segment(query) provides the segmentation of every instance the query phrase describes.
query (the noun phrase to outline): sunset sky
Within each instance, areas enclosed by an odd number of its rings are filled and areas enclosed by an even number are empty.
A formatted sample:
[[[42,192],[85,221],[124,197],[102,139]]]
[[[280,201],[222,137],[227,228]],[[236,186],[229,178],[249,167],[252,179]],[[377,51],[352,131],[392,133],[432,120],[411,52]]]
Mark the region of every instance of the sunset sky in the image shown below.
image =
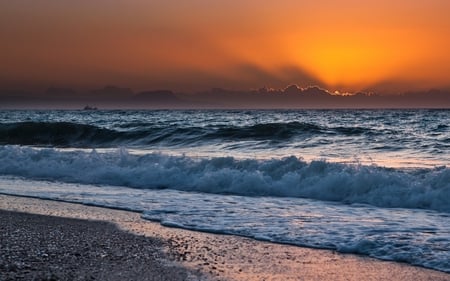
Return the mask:
[[[264,86],[278,88],[293,83],[303,86],[319,85],[333,91],[353,91],[368,90],[390,93],[409,90],[420,90],[432,88],[450,88],[450,0],[340,0],[281,0],[277,1],[249,0],[234,1],[226,0],[91,0],[87,1],[53,0],[0,1],[0,88],[22,89],[39,89],[51,86],[81,88],[94,88],[110,84],[137,89],[170,89],[178,91],[200,91],[215,87],[238,89],[258,88]]]

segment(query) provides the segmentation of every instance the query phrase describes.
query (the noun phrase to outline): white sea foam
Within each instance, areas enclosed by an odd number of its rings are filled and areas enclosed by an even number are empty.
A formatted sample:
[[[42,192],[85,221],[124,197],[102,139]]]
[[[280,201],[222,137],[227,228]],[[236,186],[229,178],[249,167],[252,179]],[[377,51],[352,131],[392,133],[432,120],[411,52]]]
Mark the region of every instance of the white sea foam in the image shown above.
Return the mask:
[[[249,196],[268,196],[299,197],[338,202],[368,204],[381,207],[419,208],[450,212],[450,169],[446,167],[427,169],[406,170],[359,165],[351,165],[318,161],[306,162],[295,157],[266,160],[257,160],[253,159],[241,160],[230,157],[220,157],[205,159],[198,159],[185,156],[172,156],[155,153],[143,155],[134,155],[123,149],[105,153],[77,151],[62,151],[54,149],[38,149],[16,146],[1,146],[0,151],[0,174],[18,176],[31,179],[39,179],[54,180],[72,183],[111,185],[145,189],[172,189],[220,194],[231,194]]]
[[[331,249],[346,253],[355,253],[383,259],[405,262],[445,271],[450,273],[450,235],[450,214],[428,210],[382,208],[361,204],[350,205],[309,199],[286,197],[259,197],[224,195],[188,192],[167,189],[163,190],[142,189],[108,186],[99,186],[27,180],[8,177],[0,177],[0,193],[39,197],[142,212],[142,217],[169,226],[216,233],[239,235],[262,240],[310,247]]]

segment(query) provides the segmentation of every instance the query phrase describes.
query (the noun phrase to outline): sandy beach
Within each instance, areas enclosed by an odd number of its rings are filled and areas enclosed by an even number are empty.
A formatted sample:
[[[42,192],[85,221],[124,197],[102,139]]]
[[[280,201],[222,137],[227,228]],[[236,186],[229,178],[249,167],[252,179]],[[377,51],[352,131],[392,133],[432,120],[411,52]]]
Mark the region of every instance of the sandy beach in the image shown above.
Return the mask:
[[[138,213],[60,202],[29,198],[1,195],[0,200],[0,239],[0,280],[213,280],[450,280],[450,274],[404,264],[377,260],[360,256],[340,254],[332,251],[304,248],[257,241],[241,237],[203,233],[164,227],[156,223],[141,219]]]

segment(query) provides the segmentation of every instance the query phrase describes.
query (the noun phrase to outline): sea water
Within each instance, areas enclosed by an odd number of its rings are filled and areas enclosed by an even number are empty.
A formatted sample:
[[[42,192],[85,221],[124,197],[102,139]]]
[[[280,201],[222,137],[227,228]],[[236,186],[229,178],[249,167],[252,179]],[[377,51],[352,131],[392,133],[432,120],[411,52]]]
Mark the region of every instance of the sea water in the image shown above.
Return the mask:
[[[377,258],[404,262],[450,272],[450,110],[218,110],[162,111],[0,111],[0,192],[124,209],[141,212],[143,218],[159,222],[164,225],[217,233],[233,234],[280,243],[330,249],[341,252],[362,254]]]

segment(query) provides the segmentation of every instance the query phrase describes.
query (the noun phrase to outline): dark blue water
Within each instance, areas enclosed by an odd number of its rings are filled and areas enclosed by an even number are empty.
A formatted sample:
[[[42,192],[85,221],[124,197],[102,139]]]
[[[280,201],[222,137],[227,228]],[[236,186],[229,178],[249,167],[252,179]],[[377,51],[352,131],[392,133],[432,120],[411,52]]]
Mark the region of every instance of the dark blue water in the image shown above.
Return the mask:
[[[0,144],[21,145],[67,148],[108,148],[123,147],[145,151],[158,151],[186,153],[209,157],[226,155],[243,158],[266,158],[294,156],[303,158],[307,160],[324,159],[334,162],[354,162],[392,167],[431,167],[448,164],[450,160],[450,110],[347,110],[263,111],[253,111],[6,111],[0,112]]]

